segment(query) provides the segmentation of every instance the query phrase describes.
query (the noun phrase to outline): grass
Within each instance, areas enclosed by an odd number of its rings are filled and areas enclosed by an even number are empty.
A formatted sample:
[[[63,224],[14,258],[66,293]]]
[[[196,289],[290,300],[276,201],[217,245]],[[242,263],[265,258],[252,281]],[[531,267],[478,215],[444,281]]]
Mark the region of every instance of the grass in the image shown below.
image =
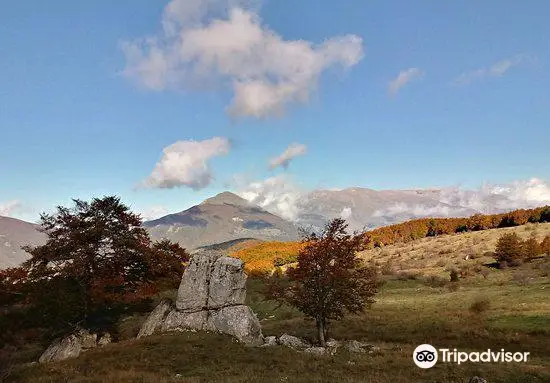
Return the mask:
[[[343,320],[331,323],[329,336],[339,340],[353,339],[368,342],[380,347],[381,352],[374,354],[352,354],[342,351],[333,356],[317,357],[278,346],[271,348],[248,348],[229,337],[213,333],[191,332],[165,334],[138,340],[132,339],[144,319],[144,315],[134,315],[121,322],[119,326],[126,340],[85,353],[76,359],[45,365],[23,363],[36,360],[42,349],[31,343],[17,352],[18,363],[7,378],[7,382],[218,382],[373,382],[377,383],[426,382],[468,382],[473,375],[485,377],[489,382],[550,382],[550,278],[547,271],[550,261],[548,256],[516,268],[494,269],[482,265],[493,260],[482,253],[492,250],[496,239],[503,231],[516,230],[525,238],[535,232],[541,238],[550,231],[550,224],[539,224],[523,228],[501,229],[419,240],[411,244],[388,246],[382,251],[373,251],[360,254],[364,259],[382,266],[391,263],[375,303],[364,314],[347,317]],[[247,302],[258,315],[265,335],[293,334],[313,341],[315,336],[315,324],[295,309],[264,300],[262,293],[264,282],[257,278],[249,278]],[[424,371],[413,364],[412,353],[415,347],[426,342],[438,348],[457,348],[462,351],[500,350],[530,352],[528,363],[467,363],[459,365],[438,362],[434,368]],[[463,272],[457,282],[450,282],[450,270],[456,268]],[[249,252],[251,261],[255,260],[253,253]],[[173,290],[163,294],[174,295]]]

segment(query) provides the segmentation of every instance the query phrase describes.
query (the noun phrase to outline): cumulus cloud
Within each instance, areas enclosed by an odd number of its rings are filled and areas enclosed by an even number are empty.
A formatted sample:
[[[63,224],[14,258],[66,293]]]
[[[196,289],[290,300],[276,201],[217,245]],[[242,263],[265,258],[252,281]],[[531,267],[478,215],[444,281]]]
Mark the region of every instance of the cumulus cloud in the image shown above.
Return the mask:
[[[474,81],[490,77],[502,77],[511,69],[534,60],[533,58],[526,55],[516,55],[516,56],[499,61],[487,67],[479,68],[471,71],[465,72],[460,75],[454,80],[454,84],[459,85],[467,85]]]
[[[302,144],[296,143],[291,143],[283,153],[276,157],[272,158],[269,162],[269,166],[271,170],[281,166],[286,169],[287,169],[291,161],[295,158],[302,155],[306,154],[307,150],[307,146]]]
[[[262,118],[281,115],[289,104],[307,102],[311,94],[316,88],[320,75],[329,67],[337,65],[347,68],[354,66],[363,58],[363,46],[361,36],[347,35],[330,38],[319,44],[303,40],[286,40],[263,24],[256,7],[249,6],[251,2],[223,0],[173,0],[166,6],[162,19],[162,32],[157,36],[123,43],[122,48],[126,58],[126,67],[122,73],[147,88],[158,91],[167,89],[186,90],[212,82],[230,87],[233,93],[233,100],[226,110],[231,116]]]
[[[422,77],[423,73],[420,69],[416,68],[410,68],[400,72],[395,79],[391,80],[389,84],[389,93],[394,96],[401,88],[411,81],[418,78]]]
[[[144,221],[148,221],[157,219],[162,217],[168,214],[168,210],[164,206],[156,205],[157,206],[152,206],[147,208],[141,212],[141,216],[143,220]]]
[[[179,141],[163,149],[163,156],[157,164],[149,177],[143,182],[142,186],[148,188],[171,188],[184,186],[197,190],[201,189],[207,186],[212,182],[213,178],[209,164],[209,160],[214,157],[228,154],[231,145],[227,138],[215,137],[210,139],[199,141],[189,140]]]
[[[264,180],[253,182],[241,188],[236,193],[250,202],[258,205],[268,211],[281,217],[292,221],[296,221],[300,212],[299,203],[305,195],[305,192],[295,184],[290,177],[282,175],[268,178]]]
[[[20,201],[16,200],[12,200],[4,203],[0,203],[0,216],[4,216],[11,217],[14,213],[22,208]]]

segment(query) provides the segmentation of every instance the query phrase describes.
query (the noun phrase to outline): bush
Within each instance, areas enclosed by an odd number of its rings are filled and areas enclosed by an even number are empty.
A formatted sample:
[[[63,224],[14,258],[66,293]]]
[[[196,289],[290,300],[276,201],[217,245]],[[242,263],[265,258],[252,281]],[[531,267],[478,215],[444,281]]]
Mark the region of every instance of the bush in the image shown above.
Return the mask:
[[[453,282],[458,282],[459,280],[459,275],[457,270],[456,269],[452,269],[450,272],[450,281]]]
[[[447,280],[443,278],[437,276],[433,276],[433,275],[426,278],[425,283],[427,285],[433,288],[443,287],[447,284]]]
[[[495,258],[499,265],[504,266],[516,266],[521,264],[524,254],[523,243],[520,238],[516,233],[504,233],[498,240],[497,245],[495,251]]]
[[[478,314],[482,314],[487,311],[490,307],[490,303],[489,299],[481,297],[478,297],[471,305],[469,309],[471,313]]]

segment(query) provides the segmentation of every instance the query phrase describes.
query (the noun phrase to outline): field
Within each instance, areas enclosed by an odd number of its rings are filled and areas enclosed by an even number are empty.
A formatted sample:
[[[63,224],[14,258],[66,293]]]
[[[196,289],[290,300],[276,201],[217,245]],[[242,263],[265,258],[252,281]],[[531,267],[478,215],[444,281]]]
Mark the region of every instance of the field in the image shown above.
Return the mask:
[[[350,339],[365,341],[380,347],[380,352],[373,354],[354,354],[342,351],[333,356],[315,356],[298,352],[279,346],[268,348],[248,348],[223,335],[198,332],[172,333],[136,340],[132,339],[144,317],[139,315],[129,318],[121,324],[121,341],[84,354],[77,359],[48,365],[16,365],[5,381],[22,382],[213,382],[334,382],[468,382],[472,376],[482,376],[489,382],[550,382],[550,258],[545,256],[516,268],[498,269],[484,266],[493,260],[483,253],[493,250],[496,239],[503,231],[514,230],[525,238],[533,234],[541,238],[550,232],[550,224],[539,224],[507,229],[500,229],[420,240],[406,245],[397,245],[361,253],[362,257],[380,266],[384,283],[372,307],[363,314],[332,323],[329,336],[339,340]],[[292,334],[313,340],[315,324],[293,309],[263,300],[261,292],[264,285],[262,279],[250,278],[248,284],[248,302],[260,318],[265,335]],[[457,348],[461,351],[501,350],[531,352],[527,363],[438,363],[431,369],[423,370],[413,365],[412,354],[415,346],[427,342],[438,348]],[[452,267],[463,271],[458,282],[449,282],[449,271]],[[35,348],[27,350],[24,358],[37,360],[40,350]]]

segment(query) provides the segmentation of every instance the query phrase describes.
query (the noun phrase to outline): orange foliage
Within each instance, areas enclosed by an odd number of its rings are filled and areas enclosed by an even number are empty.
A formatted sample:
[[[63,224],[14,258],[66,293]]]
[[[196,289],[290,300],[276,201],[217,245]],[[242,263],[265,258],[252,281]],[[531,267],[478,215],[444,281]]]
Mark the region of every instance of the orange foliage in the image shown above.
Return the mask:
[[[303,248],[305,244],[301,242],[284,242],[273,241],[269,242],[264,242],[253,246],[238,250],[230,254],[233,257],[241,259],[245,264],[245,272],[260,272],[271,271],[274,267],[274,262],[277,260],[282,260],[283,262],[291,262]]]

